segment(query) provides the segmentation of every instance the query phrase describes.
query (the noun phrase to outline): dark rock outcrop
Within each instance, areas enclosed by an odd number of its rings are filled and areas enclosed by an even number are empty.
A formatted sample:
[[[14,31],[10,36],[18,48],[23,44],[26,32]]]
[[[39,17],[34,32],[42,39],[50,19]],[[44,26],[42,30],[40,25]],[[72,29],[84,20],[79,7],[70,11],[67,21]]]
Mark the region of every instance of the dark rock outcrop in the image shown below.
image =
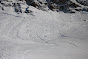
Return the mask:
[[[70,13],[75,13],[75,12],[71,10],[80,11],[86,11],[87,13],[88,9],[88,8],[84,8],[82,7],[82,9],[76,9],[79,7],[81,7],[81,6],[72,1],[72,0],[0,0],[0,2],[2,5],[8,7],[6,6],[10,6],[14,7],[16,13],[17,12],[24,12],[22,11],[21,10],[21,4],[23,4],[19,2],[27,2],[25,3],[29,6],[32,6],[38,9],[43,10],[45,11],[49,9],[53,11],[62,11],[66,13],[72,12]],[[76,1],[82,5],[87,6],[88,6],[88,1],[86,0],[74,0]],[[4,1],[5,1],[5,3],[3,2]],[[26,6],[25,9],[27,8]],[[6,2],[7,1],[7,4]]]
[[[85,6],[88,6],[88,0],[76,0],[77,2]]]

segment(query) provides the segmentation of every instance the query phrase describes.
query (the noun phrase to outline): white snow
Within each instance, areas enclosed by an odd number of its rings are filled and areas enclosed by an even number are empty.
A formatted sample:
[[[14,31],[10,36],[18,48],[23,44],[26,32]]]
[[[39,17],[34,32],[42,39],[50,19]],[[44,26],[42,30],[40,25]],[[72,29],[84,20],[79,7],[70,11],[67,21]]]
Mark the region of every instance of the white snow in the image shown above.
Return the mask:
[[[80,12],[78,12],[74,14],[66,14],[62,12],[44,11],[39,10],[31,6],[29,8],[32,12],[33,10],[32,16],[29,12],[29,14],[17,14],[13,12],[9,12],[0,10],[0,59],[88,59],[88,27],[88,14],[83,14]],[[85,20],[87,21],[84,21]]]

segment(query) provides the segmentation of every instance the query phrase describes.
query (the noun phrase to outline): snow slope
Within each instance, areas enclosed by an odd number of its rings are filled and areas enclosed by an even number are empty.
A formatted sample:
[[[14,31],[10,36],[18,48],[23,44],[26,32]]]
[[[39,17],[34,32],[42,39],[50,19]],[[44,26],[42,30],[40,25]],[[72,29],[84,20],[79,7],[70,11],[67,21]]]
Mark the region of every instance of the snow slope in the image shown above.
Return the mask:
[[[34,12],[31,14],[17,14],[13,12],[8,12],[0,10],[0,59],[87,59],[88,57],[88,25],[88,14],[83,12],[78,12],[74,14],[66,14],[62,12],[45,11],[39,10],[31,6],[30,5],[30,10]]]

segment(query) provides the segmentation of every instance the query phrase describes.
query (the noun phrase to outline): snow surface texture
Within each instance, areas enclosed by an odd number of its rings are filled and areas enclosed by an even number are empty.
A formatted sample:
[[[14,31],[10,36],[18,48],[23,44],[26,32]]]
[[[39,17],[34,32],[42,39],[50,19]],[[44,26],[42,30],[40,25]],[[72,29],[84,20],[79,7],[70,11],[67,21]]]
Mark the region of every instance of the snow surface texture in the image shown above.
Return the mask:
[[[18,13],[14,12],[14,7],[6,7],[4,6],[5,9],[3,10],[0,9],[0,59],[88,59],[88,26],[88,12],[86,12],[82,11],[70,14],[71,13],[66,13],[53,11],[49,10],[47,11],[43,11],[36,8],[32,6],[29,6],[30,13]],[[24,8],[21,9],[24,10],[27,6],[24,2],[24,5],[20,5]],[[0,5],[1,7],[4,5]],[[19,8],[18,10],[20,11]],[[17,6],[16,8],[18,8]]]

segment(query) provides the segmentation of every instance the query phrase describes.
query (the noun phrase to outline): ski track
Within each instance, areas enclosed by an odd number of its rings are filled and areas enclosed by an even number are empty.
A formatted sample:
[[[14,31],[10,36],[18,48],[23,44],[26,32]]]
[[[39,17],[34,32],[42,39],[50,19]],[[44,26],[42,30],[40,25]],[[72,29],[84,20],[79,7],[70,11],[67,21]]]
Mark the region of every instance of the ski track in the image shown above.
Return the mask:
[[[72,21],[74,20],[74,15],[70,15],[71,17],[69,18],[67,19],[64,18],[63,15],[68,16],[63,13],[64,14],[59,13],[61,14],[51,13],[49,15],[48,13],[44,14],[44,16],[48,16],[47,18],[43,17],[42,13],[41,11],[39,15],[35,15],[36,17],[32,19],[30,18],[32,17],[25,18],[20,16],[16,16],[11,14],[5,13],[0,12],[0,16],[1,14],[5,14],[2,16],[4,16],[8,18],[4,19],[4,17],[3,17],[3,21],[1,18],[0,20],[0,24],[3,24],[1,25],[0,26],[0,59],[87,59],[88,52],[87,54],[88,49],[87,44],[88,40],[86,40],[86,42],[83,40],[81,40],[75,37],[76,36],[67,35],[69,34],[67,30],[71,31],[70,30],[69,28],[72,28],[73,24],[77,21],[73,22]],[[75,24],[79,27],[81,26],[77,25],[81,23],[78,22]],[[71,25],[68,24],[71,22],[72,22]],[[77,28],[73,28],[74,30],[76,29],[77,31]],[[71,20],[69,21],[68,19],[69,19]],[[52,18],[51,15],[51,14],[52,14]],[[0,17],[2,17],[1,15]]]

